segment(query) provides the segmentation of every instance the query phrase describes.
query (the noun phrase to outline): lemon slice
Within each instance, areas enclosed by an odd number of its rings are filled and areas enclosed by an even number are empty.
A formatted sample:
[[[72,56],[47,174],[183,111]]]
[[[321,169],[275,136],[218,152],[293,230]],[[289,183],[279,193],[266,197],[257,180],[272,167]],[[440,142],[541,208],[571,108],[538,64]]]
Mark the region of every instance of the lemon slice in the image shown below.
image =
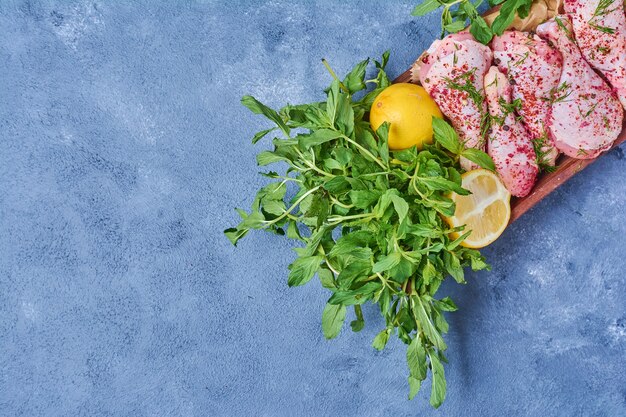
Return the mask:
[[[492,243],[501,235],[508,225],[511,213],[510,204],[510,194],[496,174],[488,170],[479,169],[467,172],[462,175],[462,187],[468,190],[473,194],[463,196],[453,193],[451,197],[456,204],[455,215],[445,220],[453,227],[466,225],[465,232],[470,231],[472,232],[460,245],[470,248],[482,248]],[[452,237],[456,239],[460,234],[456,233]]]

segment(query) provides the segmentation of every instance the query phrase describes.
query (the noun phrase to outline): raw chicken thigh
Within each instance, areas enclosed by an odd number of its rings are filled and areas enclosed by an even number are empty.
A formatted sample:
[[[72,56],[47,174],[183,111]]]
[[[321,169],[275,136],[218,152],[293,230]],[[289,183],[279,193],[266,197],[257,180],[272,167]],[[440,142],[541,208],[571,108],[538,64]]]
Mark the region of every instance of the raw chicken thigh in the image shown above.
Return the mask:
[[[513,90],[505,74],[493,65],[486,75],[484,88],[492,121],[488,137],[487,149],[495,164],[499,175],[506,187],[513,196],[523,197],[529,194],[534,184],[539,171],[536,159],[536,155],[530,133],[522,123],[517,120],[512,103]]]
[[[492,58],[492,52],[488,47],[479,43],[468,33],[459,33],[450,35],[442,40],[435,41],[422,59],[422,64],[420,70],[420,79],[421,83],[438,105],[443,113],[450,121],[467,147],[484,149],[484,125],[487,114],[487,108],[484,98],[483,84],[484,76],[491,64]],[[462,158],[461,163],[464,169],[469,170],[477,167],[474,163]]]
[[[553,48],[545,41],[533,34],[517,31],[507,31],[503,35],[494,37],[492,44],[494,56],[494,62],[502,73],[508,76],[512,87],[512,99],[522,101],[518,111],[530,133],[539,155],[539,162],[543,165],[554,166],[559,151],[555,148],[553,137],[550,133],[551,108],[550,99],[552,91],[557,88],[561,76],[562,66],[562,59],[560,53]]]
[[[624,110],[611,88],[589,65],[584,59],[578,47],[574,42],[571,22],[568,16],[561,15],[537,27],[537,34],[553,42],[563,57],[563,69],[559,83],[552,96],[552,111],[550,129],[558,149],[571,157],[582,159],[594,158],[604,151],[608,150],[622,130]]]
[[[622,0],[565,0],[564,7],[572,21],[576,41],[589,64],[601,72],[615,89],[622,104],[626,109],[626,17]]]

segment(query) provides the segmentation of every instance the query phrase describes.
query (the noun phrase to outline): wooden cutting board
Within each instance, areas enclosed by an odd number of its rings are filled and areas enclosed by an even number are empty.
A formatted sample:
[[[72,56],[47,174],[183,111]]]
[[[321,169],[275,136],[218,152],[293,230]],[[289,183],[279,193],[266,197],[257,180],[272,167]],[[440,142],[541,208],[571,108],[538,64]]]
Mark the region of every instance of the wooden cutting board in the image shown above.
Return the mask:
[[[542,174],[529,195],[523,198],[512,198],[511,203],[511,221],[512,223],[532,208],[545,197],[556,189],[572,177],[594,162],[598,158],[606,154],[605,152],[596,158],[584,160],[576,159],[563,155],[561,155],[557,161],[557,168],[555,172]],[[413,75],[413,71],[409,69],[394,80],[394,84],[403,82],[419,84],[417,77]],[[626,121],[625,119],[624,128],[611,149],[615,148],[626,141]],[[498,13],[498,7],[489,11],[484,15],[487,17],[492,17]],[[519,29],[528,29],[528,25],[523,24],[527,22],[521,22]],[[558,3],[560,7],[560,1],[554,1],[548,3]],[[534,29],[535,24],[531,24],[530,29]]]

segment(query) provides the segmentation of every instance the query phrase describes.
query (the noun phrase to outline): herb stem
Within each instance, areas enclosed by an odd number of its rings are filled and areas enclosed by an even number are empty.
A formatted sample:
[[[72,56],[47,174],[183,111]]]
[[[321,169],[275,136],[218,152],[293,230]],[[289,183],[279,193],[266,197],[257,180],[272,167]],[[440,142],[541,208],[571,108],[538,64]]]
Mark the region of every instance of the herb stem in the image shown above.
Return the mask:
[[[369,218],[373,218],[375,214],[371,213],[364,213],[364,214],[345,216],[329,217],[328,220],[330,224],[340,223],[345,221],[359,219]]]
[[[390,169],[386,166],[376,157],[368,150],[347,136],[341,133],[341,137],[347,141],[355,146],[367,155],[370,159],[378,164],[382,169],[386,170]]]
[[[350,92],[348,88],[344,85],[330,66],[328,62],[325,58],[324,59],[323,57],[322,62],[330,74],[333,78],[334,79],[338,81],[340,87],[345,93],[350,94]]]
[[[350,209],[354,207],[352,204],[348,205],[341,202],[337,199],[331,195],[329,196],[332,202],[337,205],[346,209]]]
[[[289,215],[304,199],[321,188],[321,185],[313,188],[308,191],[304,194],[290,207],[281,215],[273,220],[267,221],[263,221],[264,227],[269,227],[269,226],[278,222]]]
[[[301,158],[303,163],[311,169],[326,177],[333,178],[336,176],[318,168],[317,165],[306,158],[299,149],[296,148],[296,151]]]
[[[325,257],[325,262],[329,269],[337,276],[339,275],[339,272],[331,265],[330,261],[326,258]]]

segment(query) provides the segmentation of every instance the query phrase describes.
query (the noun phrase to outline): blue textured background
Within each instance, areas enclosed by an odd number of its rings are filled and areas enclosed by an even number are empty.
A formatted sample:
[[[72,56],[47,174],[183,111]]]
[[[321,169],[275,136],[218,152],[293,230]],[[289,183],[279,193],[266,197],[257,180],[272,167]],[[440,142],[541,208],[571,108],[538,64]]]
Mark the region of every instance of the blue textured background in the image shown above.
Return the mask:
[[[377,57],[388,47],[393,50],[389,73],[398,76],[437,35],[438,18],[415,20],[409,15],[414,1],[289,2],[135,2],[1,1],[0,10],[0,416],[247,416],[352,416],[479,415],[626,416],[626,161],[622,150],[613,151],[567,184],[510,228],[500,240],[485,251],[494,271],[471,275],[467,286],[447,285],[442,290],[456,299],[461,311],[450,316],[448,400],[439,412],[431,411],[424,391],[415,402],[407,402],[405,347],[395,340],[380,354],[369,343],[383,325],[373,305],[366,308],[367,329],[356,335],[346,328],[337,340],[326,342],[321,335],[320,316],[327,294],[318,283],[288,290],[286,267],[294,257],[290,242],[274,235],[252,233],[234,249],[221,232],[238,221],[232,207],[247,207],[256,189],[264,184],[253,156],[268,144],[250,145],[251,135],[268,124],[239,105],[240,96],[250,93],[271,105],[318,100],[330,78],[318,60],[325,56],[340,74],[365,57]]]

